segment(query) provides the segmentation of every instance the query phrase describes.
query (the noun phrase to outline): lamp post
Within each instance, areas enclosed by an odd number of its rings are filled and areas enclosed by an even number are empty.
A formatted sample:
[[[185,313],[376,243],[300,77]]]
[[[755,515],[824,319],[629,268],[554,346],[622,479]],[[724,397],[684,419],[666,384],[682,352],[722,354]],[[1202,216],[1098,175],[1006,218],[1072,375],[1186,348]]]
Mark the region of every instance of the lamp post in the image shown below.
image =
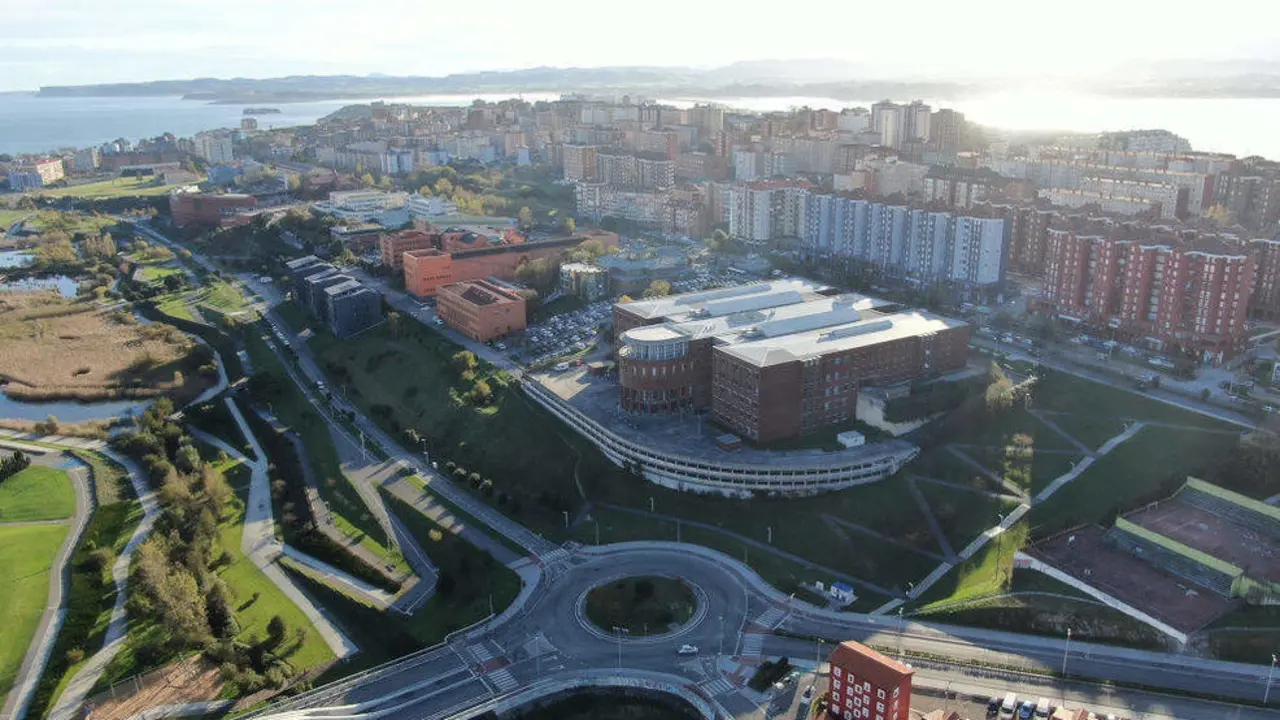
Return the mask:
[[[618,626],[612,626],[612,630],[616,633],[617,639],[618,658],[617,663],[617,668],[621,671],[622,653],[622,637],[623,633],[629,634],[629,630]]]
[[[723,625],[724,619],[723,614],[718,615],[719,627],[717,662],[717,666],[723,655],[723,648],[724,632]]]
[[[772,545],[772,527],[767,525],[767,542]]]
[[[1066,634],[1066,642],[1064,646],[1062,669],[1062,675],[1065,680],[1067,677],[1067,664],[1071,638],[1071,629],[1067,627]]]
[[[1266,686],[1264,693],[1263,705],[1267,705],[1269,700],[1269,694],[1273,676],[1277,661],[1277,655],[1273,654],[1271,657],[1271,663],[1268,674]]]
[[[563,517],[564,517],[565,527],[567,530],[569,527],[569,511],[562,511]]]

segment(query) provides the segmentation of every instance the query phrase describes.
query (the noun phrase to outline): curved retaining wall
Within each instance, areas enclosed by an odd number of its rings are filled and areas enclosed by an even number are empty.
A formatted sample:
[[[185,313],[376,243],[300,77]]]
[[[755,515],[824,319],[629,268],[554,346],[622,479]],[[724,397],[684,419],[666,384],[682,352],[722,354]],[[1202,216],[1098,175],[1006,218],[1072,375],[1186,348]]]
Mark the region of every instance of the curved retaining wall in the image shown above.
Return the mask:
[[[900,441],[884,452],[853,451],[849,453],[830,453],[831,457],[788,465],[781,461],[770,465],[724,462],[660,451],[628,440],[590,418],[535,381],[527,379],[522,382],[522,388],[531,398],[592,442],[613,462],[620,466],[635,462],[641,464],[645,478],[656,484],[680,490],[746,496],[759,492],[798,495],[808,495],[879,481],[893,474],[919,453],[919,448]]]

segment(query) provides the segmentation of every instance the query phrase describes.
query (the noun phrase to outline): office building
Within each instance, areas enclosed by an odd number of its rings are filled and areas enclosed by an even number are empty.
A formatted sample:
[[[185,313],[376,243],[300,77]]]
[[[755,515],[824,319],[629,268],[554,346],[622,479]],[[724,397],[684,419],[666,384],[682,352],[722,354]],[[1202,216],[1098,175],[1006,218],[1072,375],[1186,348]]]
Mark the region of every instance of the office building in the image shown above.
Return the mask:
[[[214,194],[191,192],[174,192],[169,195],[170,211],[174,225],[181,228],[194,225],[209,228],[215,228],[226,224],[229,218],[239,213],[252,210],[257,207],[256,197],[244,194]]]
[[[913,669],[866,646],[853,641],[847,641],[834,648],[828,659],[830,666],[829,683],[830,701],[827,707],[827,716],[839,720],[907,720],[911,718],[910,710]]]
[[[200,132],[194,136],[195,152],[209,164],[226,164],[234,162],[233,142],[230,134],[222,131]]]
[[[561,292],[582,298],[588,302],[594,302],[608,296],[610,284],[608,270],[602,266],[573,262],[560,265],[558,286]]]
[[[378,242],[382,266],[398,271],[403,268],[403,254],[408,251],[428,249],[434,247],[436,243],[436,237],[431,233],[418,230],[407,230],[397,232],[380,234]]]
[[[325,287],[323,291],[325,296],[325,318],[332,333],[339,338],[349,338],[367,330],[382,322],[382,295],[347,277],[345,281]]]
[[[538,258],[552,259],[588,240],[599,241],[606,250],[618,247],[618,236],[613,233],[594,229],[572,236],[527,242],[515,235],[500,242],[466,242],[467,238],[463,233],[434,233],[433,247],[407,251],[401,254],[406,291],[420,298],[436,296],[442,286],[458,282],[495,278],[502,280],[513,280],[519,267]]]
[[[614,326],[619,348],[620,403],[626,411],[645,413],[667,413],[710,408],[712,417],[721,425],[751,441],[764,442],[811,433],[825,427],[854,420],[859,387],[932,376],[964,366],[969,332],[965,323],[915,311],[903,312],[892,302],[855,294],[831,295],[831,289],[805,280],[790,279],[614,305]]]
[[[526,300],[517,294],[514,288],[493,280],[474,280],[450,284],[440,287],[437,296],[437,316],[448,325],[471,339],[484,342],[526,328]]]

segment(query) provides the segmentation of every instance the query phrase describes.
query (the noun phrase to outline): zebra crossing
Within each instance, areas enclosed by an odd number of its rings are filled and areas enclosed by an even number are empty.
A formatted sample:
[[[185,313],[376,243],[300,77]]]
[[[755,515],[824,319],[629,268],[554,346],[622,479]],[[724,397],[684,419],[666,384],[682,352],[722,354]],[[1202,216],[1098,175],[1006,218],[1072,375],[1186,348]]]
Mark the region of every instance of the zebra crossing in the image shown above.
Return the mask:
[[[765,635],[756,633],[747,633],[743,635],[742,652],[742,656],[758,656],[762,654],[763,646]]]
[[[543,554],[542,553],[541,558],[545,566],[554,566],[570,559],[570,553],[564,547],[559,547],[551,551]]]
[[[787,612],[775,607],[771,607],[755,619],[755,623],[760,626],[771,630],[777,627],[785,616]]]
[[[483,665],[495,657],[490,650],[482,644],[475,644],[468,647],[467,651],[478,665]]]
[[[496,687],[499,692],[504,693],[508,692],[518,687],[519,683],[507,667],[503,667],[488,673],[486,677]]]
[[[736,688],[729,679],[723,676],[720,676],[701,684],[702,689],[706,691],[708,695],[715,697],[732,691]]]

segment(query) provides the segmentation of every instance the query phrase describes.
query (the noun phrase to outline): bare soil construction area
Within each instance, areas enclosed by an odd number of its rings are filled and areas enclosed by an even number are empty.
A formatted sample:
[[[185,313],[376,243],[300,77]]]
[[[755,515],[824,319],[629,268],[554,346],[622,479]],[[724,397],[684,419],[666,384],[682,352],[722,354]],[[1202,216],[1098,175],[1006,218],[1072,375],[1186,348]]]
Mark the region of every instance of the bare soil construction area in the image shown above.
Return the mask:
[[[174,328],[163,324],[141,325],[126,311],[103,311],[90,302],[60,298],[56,293],[17,292],[0,294],[0,381],[6,394],[19,400],[72,400],[91,401],[121,398],[143,398],[166,394],[181,399],[193,397],[217,380],[216,365],[211,352]]]

